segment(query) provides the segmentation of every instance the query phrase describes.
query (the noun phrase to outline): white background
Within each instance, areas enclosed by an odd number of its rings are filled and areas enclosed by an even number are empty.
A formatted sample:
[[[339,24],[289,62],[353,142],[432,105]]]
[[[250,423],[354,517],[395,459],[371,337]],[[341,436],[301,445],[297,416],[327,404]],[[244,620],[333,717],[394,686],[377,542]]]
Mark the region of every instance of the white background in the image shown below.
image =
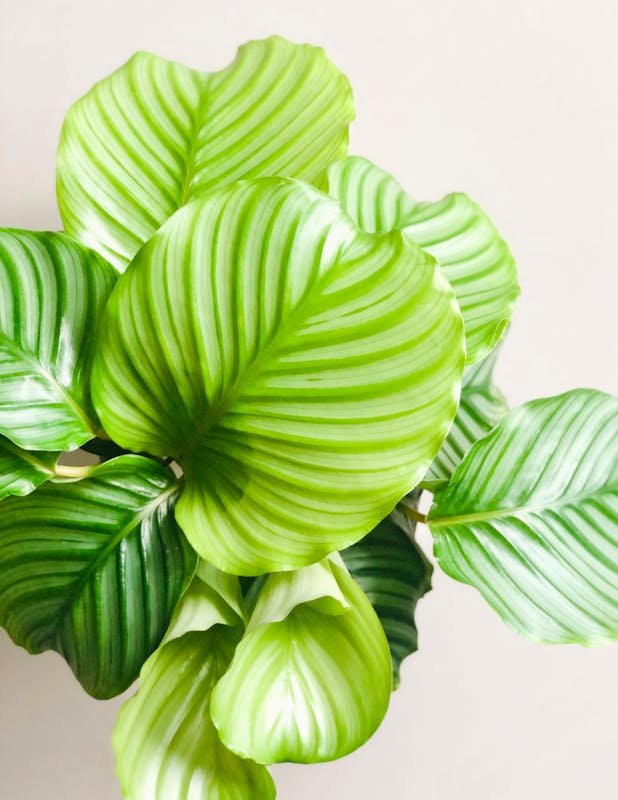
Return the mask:
[[[323,45],[355,87],[358,118],[352,129],[351,149],[392,170],[416,199],[434,199],[451,190],[466,190],[490,213],[517,256],[523,292],[498,371],[499,382],[513,404],[576,386],[593,386],[618,394],[617,346],[618,106],[618,5],[613,0],[580,2],[565,0],[446,0],[358,2],[269,0],[132,1],[128,0],[0,0],[0,225],[53,229],[60,227],[54,196],[54,154],[63,114],[72,101],[140,48],[207,70],[224,67],[242,41],[275,33]],[[311,767],[285,765],[275,769],[281,800],[358,800],[422,798],[426,800],[570,800],[615,798],[618,739],[618,647],[592,651],[571,647],[544,648],[524,641],[504,627],[474,591],[438,575],[418,614],[421,650],[403,666],[402,683],[381,729],[363,749],[340,763]],[[15,800],[119,800],[109,740],[118,702],[98,703],[84,696],[62,661],[55,655],[29,656],[0,637],[0,797]]]

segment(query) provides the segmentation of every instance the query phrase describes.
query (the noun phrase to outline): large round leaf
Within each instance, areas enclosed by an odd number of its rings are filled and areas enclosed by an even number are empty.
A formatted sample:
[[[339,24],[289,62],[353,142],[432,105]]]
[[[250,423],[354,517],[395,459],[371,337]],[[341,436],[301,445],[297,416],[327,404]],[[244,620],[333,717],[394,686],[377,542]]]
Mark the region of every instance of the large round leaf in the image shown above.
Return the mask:
[[[450,576],[475,586],[508,624],[524,635],[543,642],[597,644],[618,639],[618,399],[594,390],[577,390],[552,398],[533,401],[509,413],[492,432],[469,451],[446,488],[437,493],[429,521],[440,565]]]
[[[0,503],[0,622],[15,642],[34,654],[51,648],[63,655],[86,690],[95,697],[106,698],[122,692],[136,678],[143,663],[163,637],[178,598],[196,564],[171,511],[178,489],[175,477],[151,460],[137,456],[124,456],[96,467],[83,481],[45,484],[27,498],[9,498]]]
[[[475,442],[482,438],[495,426],[508,410],[506,399],[493,381],[493,370],[500,348],[496,348],[488,357],[464,370],[460,402],[456,416],[448,435],[421,484],[424,488],[434,491],[446,484],[457,467]]]
[[[88,440],[100,428],[89,397],[89,382],[93,347],[102,313],[116,278],[114,270],[97,255],[61,234],[0,229],[0,432],[22,448],[42,450],[72,450]]]
[[[117,757],[117,767],[124,796],[133,800],[269,800],[275,796],[274,784],[265,768],[235,755],[222,744],[210,716],[211,690],[228,667],[244,628],[238,578],[223,574],[201,561],[196,575],[179,603],[164,643],[147,661],[140,674],[140,689],[122,708],[114,732],[113,742]]]
[[[349,123],[355,116],[350,84],[318,47],[292,44],[278,36],[261,41],[253,41],[240,48],[236,60],[223,71],[207,74],[147,53],[137,53],[126,65],[99,83],[70,109],[65,121],[58,152],[57,175],[59,205],[66,231],[101,253],[122,270],[140,247],[176,210],[194,196],[239,178],[284,174],[324,186],[328,164],[346,155]]]
[[[240,182],[181,209],[142,249],[112,295],[93,371],[93,396],[106,428],[115,440],[129,449],[176,457],[185,472],[185,488],[177,507],[177,518],[195,548],[208,561],[227,571],[245,575],[305,565],[362,537],[421,479],[438,449],[454,416],[463,362],[462,322],[451,290],[432,259],[398,233],[377,237],[358,230],[332,199],[303,183],[276,179]]]
[[[363,744],[379,726],[387,709],[391,690],[391,664],[388,646],[382,626],[366,596],[342,566],[328,561],[333,586],[326,604],[311,591],[308,601],[290,608],[284,592],[280,609],[273,601],[272,586],[290,579],[280,574],[270,576],[259,598],[246,634],[238,646],[230,667],[213,692],[211,714],[223,742],[233,751],[261,763],[289,761],[312,763],[340,758]],[[341,602],[335,599],[340,592]]]
[[[415,524],[402,514],[392,514],[383,520],[365,538],[340,553],[353,578],[358,582],[372,604],[383,626],[389,645],[392,662],[394,688],[398,687],[400,680],[400,667],[403,660],[418,649],[418,637],[414,614],[417,602],[431,587],[432,566],[414,539]]]
[[[508,325],[519,290],[515,264],[507,245],[489,219],[476,203],[462,193],[449,194],[438,202],[416,202],[409,197],[391,175],[361,157],[350,157],[332,166],[329,172],[329,190],[363,229],[373,232],[399,229],[436,258],[455,291],[463,315],[466,331],[467,363],[472,364],[482,359],[494,348]]]

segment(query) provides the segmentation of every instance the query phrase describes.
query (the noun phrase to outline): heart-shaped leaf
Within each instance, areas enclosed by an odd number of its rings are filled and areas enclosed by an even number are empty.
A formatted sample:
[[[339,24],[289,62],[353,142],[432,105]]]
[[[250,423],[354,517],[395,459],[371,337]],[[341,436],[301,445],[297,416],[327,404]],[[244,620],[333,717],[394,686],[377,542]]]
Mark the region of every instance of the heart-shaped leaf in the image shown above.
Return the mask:
[[[24,449],[47,450],[72,450],[90,439],[100,427],[89,397],[89,382],[93,347],[102,314],[116,278],[114,270],[97,255],[61,234],[0,229],[0,432]]]
[[[422,477],[441,444],[454,417],[464,357],[462,323],[452,292],[433,260],[399,233],[376,237],[358,230],[335,201],[305,184],[276,178],[237,183],[183,208],[145,246],[122,277],[110,303],[93,370],[93,397],[106,429],[119,444],[133,450],[175,457],[185,472],[185,487],[175,513],[190,541],[204,559],[226,571],[246,575],[305,565],[364,536]]]
[[[250,800],[271,800],[276,796],[273,781],[265,768],[235,755],[222,744],[210,717],[210,701],[212,689],[229,665],[244,628],[239,606],[240,594],[237,577],[219,574],[202,562],[193,581],[179,603],[172,627],[164,643],[147,661],[140,675],[140,688],[136,695],[122,707],[114,733],[113,742],[117,757],[117,767],[124,796],[133,800]]]
[[[493,381],[493,371],[500,348],[496,348],[486,359],[464,370],[460,402],[457,414],[447,437],[421,484],[424,488],[434,491],[448,483],[451,475],[475,442],[484,437],[508,411],[508,406],[504,397]]]
[[[414,616],[417,601],[431,588],[432,567],[414,539],[415,524],[410,520],[404,521],[401,516],[393,514],[383,520],[364,538],[353,546],[342,551],[341,555],[352,576],[360,586],[372,604],[383,626],[390,648],[393,672],[393,687],[397,688],[400,681],[400,662],[418,649],[418,639]]]
[[[326,575],[320,581],[329,593],[327,597],[317,598],[313,581],[301,581],[310,590],[305,603],[301,602],[302,592],[289,585],[294,578],[282,573],[270,575],[259,597],[246,634],[238,646],[231,665],[213,692],[211,714],[223,742],[233,751],[261,763],[288,761],[311,763],[339,758],[363,744],[375,731],[386,712],[391,691],[391,660],[384,631],[368,599],[343,566],[327,561],[304,569],[314,571],[316,566],[329,571],[331,588]],[[290,589],[297,603],[292,609],[289,601]],[[282,581],[283,591],[277,586]]]
[[[375,232],[399,229],[436,258],[454,289],[463,315],[466,330],[467,364],[473,364],[487,356],[501,338],[510,320],[514,304],[519,292],[515,263],[506,244],[484,212],[464,193],[449,194],[438,202],[416,202],[409,197],[391,175],[361,157],[349,157],[331,166],[329,173],[329,190],[364,230]]]
[[[136,678],[144,661],[161,641],[177,601],[196,564],[173,517],[173,505],[179,488],[173,475],[152,460],[137,456],[124,456],[93,468],[89,476],[79,481],[45,484],[26,498],[9,498],[0,503],[0,622],[15,642],[34,654],[51,648],[62,654],[87,692],[100,699],[122,693]]]
[[[147,53],[138,53],[124,66],[98,84],[72,107],[65,120],[58,152],[57,169],[58,200],[66,232],[102,253],[121,271],[141,246],[181,205],[211,189],[240,178],[283,174],[325,186],[327,166],[347,152],[348,126],[355,114],[350,84],[318,47],[292,44],[278,36],[244,45],[233,63],[219,73],[203,73]]]
[[[440,565],[451,577],[475,586],[509,626],[528,637],[548,643],[576,642],[589,645],[618,640],[618,399],[594,390],[576,390],[556,397],[534,401],[510,412],[489,435],[473,446],[444,489],[437,493],[429,521]]]
[[[30,493],[43,483],[55,476],[54,468],[60,454],[56,452],[49,452],[27,451],[20,448],[4,437],[0,437],[0,500],[10,495],[22,496]]]

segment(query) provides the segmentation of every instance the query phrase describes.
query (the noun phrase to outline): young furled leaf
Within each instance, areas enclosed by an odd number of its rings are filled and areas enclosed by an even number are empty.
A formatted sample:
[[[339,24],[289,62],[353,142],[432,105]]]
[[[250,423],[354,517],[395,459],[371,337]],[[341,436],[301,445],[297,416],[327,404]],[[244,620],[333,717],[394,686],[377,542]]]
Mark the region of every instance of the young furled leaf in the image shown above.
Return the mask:
[[[382,626],[367,598],[342,564],[327,560],[294,573],[270,574],[259,597],[246,633],[238,646],[230,667],[214,690],[211,714],[222,740],[232,751],[261,763],[288,761],[311,763],[339,758],[360,746],[374,733],[386,712],[392,687],[390,654]]]
[[[181,206],[210,190],[242,178],[277,175],[300,178],[324,188],[328,166],[347,153],[348,127],[355,114],[350,84],[319,47],[293,44],[278,36],[242,45],[234,62],[219,72],[203,73],[140,51],[128,63],[99,83],[70,109],[63,127],[57,158],[57,185],[59,205],[66,232],[103,254],[122,271],[144,242]]]
[[[422,478],[443,440],[455,414],[464,358],[462,321],[451,289],[432,259],[398,232],[380,237],[360,231],[333,199],[296,180],[263,179],[238,182],[182,209],[145,245],[119,283],[109,305],[93,371],[93,397],[107,431],[123,447],[175,458],[184,470],[184,489],[175,513],[190,542],[205,560],[231,573],[249,575],[306,565],[361,538]]]
[[[0,622],[15,642],[35,654],[51,648],[63,655],[85,690],[96,698],[109,698],[122,692],[135,680],[144,662],[161,641],[177,601],[195,567],[195,561],[173,516],[173,505],[179,489],[173,475],[148,458],[124,456],[93,468],[88,477],[78,481],[45,484],[26,498],[7,498],[0,503]]]
[[[440,566],[453,578],[474,585],[508,625],[529,638],[550,643],[598,644],[618,640],[618,399],[597,391],[583,389],[528,403],[508,413],[489,435],[475,444],[455,471],[449,484],[438,492],[428,518]]]
[[[361,157],[349,157],[331,166],[329,173],[329,190],[362,228],[371,232],[386,232],[399,229],[435,257],[452,285],[462,312],[466,333],[467,364],[473,364],[487,356],[500,340],[509,322],[519,290],[514,260],[506,244],[481,208],[463,193],[450,194],[436,202],[416,202],[409,197],[391,175]]]
[[[211,690],[228,667],[244,628],[238,578],[215,571],[210,565],[200,562],[195,578],[181,600],[164,643],[143,666],[138,693],[122,707],[114,732],[113,741],[123,793],[127,800],[271,800],[276,796],[273,782],[266,768],[236,756],[222,744],[210,717]]]

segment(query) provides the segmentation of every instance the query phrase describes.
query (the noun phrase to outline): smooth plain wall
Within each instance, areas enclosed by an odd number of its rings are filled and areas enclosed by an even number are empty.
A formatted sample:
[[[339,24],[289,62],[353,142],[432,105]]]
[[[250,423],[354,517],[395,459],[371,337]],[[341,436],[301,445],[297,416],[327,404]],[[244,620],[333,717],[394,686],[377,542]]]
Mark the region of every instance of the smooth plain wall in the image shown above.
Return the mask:
[[[63,115],[70,103],[140,48],[204,69],[218,69],[231,60],[239,43],[276,32],[295,40],[321,44],[353,82],[359,115],[352,128],[351,149],[393,171],[416,199],[434,199],[453,189],[467,191],[490,213],[517,256],[523,292],[498,369],[498,381],[513,404],[583,385],[618,393],[616,328],[618,193],[618,5],[613,0],[580,2],[565,0],[448,0],[356,2],[269,0],[167,0],[0,0],[0,225],[50,229],[61,227],[54,199],[54,155]],[[366,746],[343,762],[311,767],[286,765],[275,768],[280,800],[401,800],[570,800],[615,798],[618,704],[618,646],[595,650],[534,645],[509,632],[473,590],[437,574],[433,591],[419,608],[420,652],[408,660],[384,726]],[[109,736],[119,702],[99,703],[85,697],[57,655],[28,656],[2,636],[0,640],[0,797],[12,800],[119,800]]]

